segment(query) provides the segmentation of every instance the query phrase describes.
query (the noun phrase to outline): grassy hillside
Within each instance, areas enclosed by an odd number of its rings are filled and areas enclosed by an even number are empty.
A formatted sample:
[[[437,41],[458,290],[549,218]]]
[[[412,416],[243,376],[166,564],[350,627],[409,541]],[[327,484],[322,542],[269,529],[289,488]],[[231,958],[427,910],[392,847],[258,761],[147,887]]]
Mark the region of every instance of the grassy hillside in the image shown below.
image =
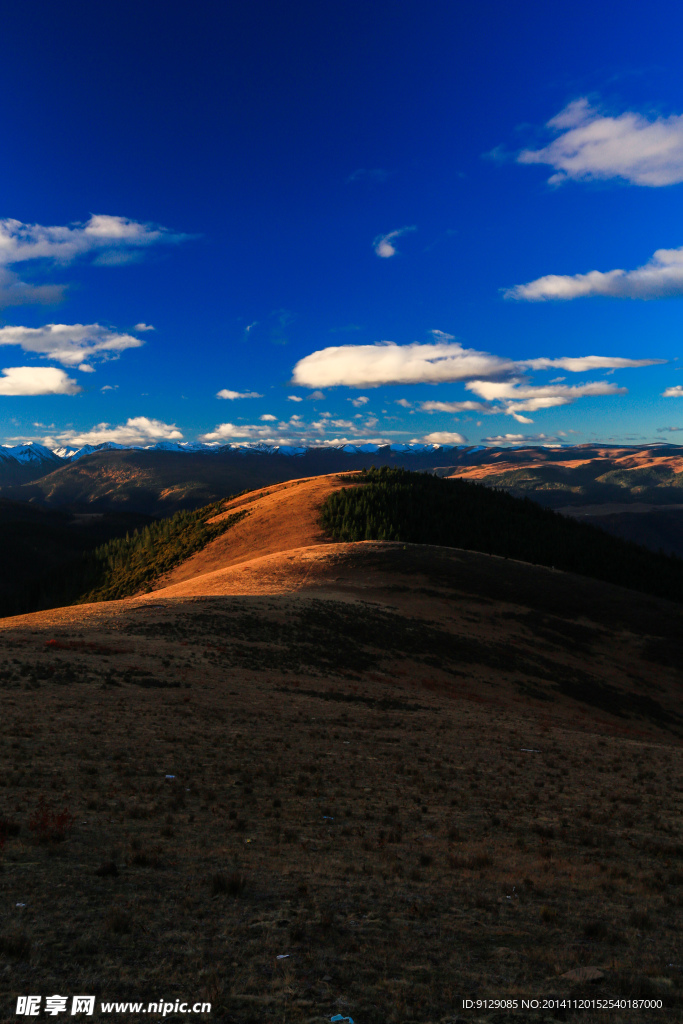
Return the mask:
[[[454,546],[550,566],[676,600],[683,600],[683,561],[674,556],[654,553],[640,546],[609,535],[598,528],[562,516],[530,500],[468,481],[384,468],[359,474],[354,480],[364,482],[366,486],[340,490],[328,498],[321,511],[322,525],[335,541],[382,540]]]
[[[502,488],[517,496],[528,496],[542,504],[557,508],[562,506],[619,502],[642,502],[656,504],[683,504],[683,473],[677,473],[668,465],[655,465],[632,468],[611,468],[608,459],[596,459],[576,467],[571,467],[549,464],[510,470],[486,476],[486,485]]]

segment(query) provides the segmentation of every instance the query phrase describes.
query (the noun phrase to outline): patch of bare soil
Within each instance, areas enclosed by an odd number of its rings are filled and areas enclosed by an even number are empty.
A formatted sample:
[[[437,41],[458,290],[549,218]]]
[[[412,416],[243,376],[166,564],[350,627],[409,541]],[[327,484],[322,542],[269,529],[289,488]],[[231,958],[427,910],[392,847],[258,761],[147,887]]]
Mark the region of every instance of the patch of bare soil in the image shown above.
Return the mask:
[[[489,556],[422,546],[366,543],[259,555],[259,561],[207,571],[195,591],[181,582],[143,598],[51,611],[0,621],[0,752],[0,1016],[13,1021],[18,994],[95,994],[99,1000],[211,1002],[214,1022],[321,1022],[339,1014],[361,1024],[533,1021],[625,1022],[678,1019],[683,1011],[683,976],[679,938],[683,892],[680,608],[661,601],[570,575]],[[541,1010],[522,1012],[521,999],[538,999]],[[612,1010],[598,1009],[595,1000],[613,1000]],[[165,1020],[193,1019],[172,1011]]]

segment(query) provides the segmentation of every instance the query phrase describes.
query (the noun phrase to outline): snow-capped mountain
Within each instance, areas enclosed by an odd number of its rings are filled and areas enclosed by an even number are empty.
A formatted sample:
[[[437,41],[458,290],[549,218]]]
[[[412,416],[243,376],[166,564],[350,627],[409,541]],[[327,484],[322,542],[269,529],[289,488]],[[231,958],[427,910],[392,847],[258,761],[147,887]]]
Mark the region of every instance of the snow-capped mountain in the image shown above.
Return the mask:
[[[113,442],[106,442],[96,445],[85,445],[80,448],[61,447],[52,450],[52,454],[65,461],[75,461],[85,456],[114,450],[216,453],[234,452],[276,454],[291,457],[304,456],[307,452],[320,451],[342,451],[348,454],[369,454],[385,449],[398,453],[449,451],[457,449],[465,449],[469,446],[425,444],[418,443],[406,444],[395,443],[386,445],[368,442],[364,443],[308,447],[291,445],[272,445],[264,443],[251,443],[241,444],[213,442],[209,443],[162,441],[151,445],[126,445]]]
[[[54,463],[56,467],[61,461],[59,456],[53,451],[45,447],[34,442],[12,446],[4,446],[0,447],[0,455],[4,458],[14,459],[17,463],[24,464]]]

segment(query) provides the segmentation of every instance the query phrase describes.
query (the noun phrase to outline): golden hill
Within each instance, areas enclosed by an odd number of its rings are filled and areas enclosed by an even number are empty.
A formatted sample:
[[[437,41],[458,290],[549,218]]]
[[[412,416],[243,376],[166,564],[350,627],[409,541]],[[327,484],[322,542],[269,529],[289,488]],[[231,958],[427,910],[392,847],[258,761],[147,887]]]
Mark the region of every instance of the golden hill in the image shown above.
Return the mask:
[[[551,569],[457,549],[373,542],[330,544],[318,533],[318,506],[345,478],[334,476],[291,482],[237,498],[221,514],[248,507],[252,514],[176,569],[149,595],[0,620],[3,762],[0,777],[0,836],[4,836],[0,942],[5,1000],[25,992],[91,992],[106,1000],[209,1000],[213,1019],[239,1024],[323,1022],[338,1013],[362,1022],[493,1022],[496,1011],[476,1007],[463,1014],[462,999],[646,999],[639,1021],[676,1019],[683,1007],[683,984],[671,956],[680,918],[682,873],[681,608],[665,601]],[[565,1020],[604,1021],[604,1011],[589,1007]],[[629,1009],[609,1013],[612,1024],[631,1020]],[[582,982],[582,967],[596,968],[601,980]],[[61,840],[55,820],[68,813]]]

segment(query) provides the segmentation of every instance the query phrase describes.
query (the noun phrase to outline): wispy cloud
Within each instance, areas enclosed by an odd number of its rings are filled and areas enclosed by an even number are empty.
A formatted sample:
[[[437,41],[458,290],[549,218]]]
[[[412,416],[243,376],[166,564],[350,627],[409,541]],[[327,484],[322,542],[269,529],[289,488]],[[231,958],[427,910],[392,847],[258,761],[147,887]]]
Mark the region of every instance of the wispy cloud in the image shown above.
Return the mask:
[[[606,114],[584,97],[573,101],[546,124],[546,128],[557,136],[547,145],[537,150],[525,149],[517,155],[517,162],[524,164],[543,164],[551,166],[556,171],[549,179],[550,184],[559,184],[569,179],[582,180],[620,178],[636,185],[658,187],[683,182],[683,115],[648,117],[629,110],[616,116]]]
[[[391,232],[387,234],[378,236],[374,239],[373,244],[376,254],[382,258],[389,258],[394,256],[397,251],[393,243],[398,238],[407,233],[412,232],[417,230],[416,226],[407,226]]]
[[[683,295],[683,247],[672,249],[658,249],[646,264],[633,270],[616,269],[605,272],[594,270],[583,274],[567,275],[547,275],[525,284],[517,285],[504,291],[504,298],[538,301],[556,299],[565,300],[589,296],[601,296],[636,299],[658,299]]]
[[[98,324],[82,325],[49,324],[39,328],[31,328],[20,326],[9,326],[0,328],[0,346],[18,345],[23,351],[35,353],[54,360],[68,367],[78,367],[86,371],[93,369],[87,365],[87,360],[116,358],[125,350],[142,346],[145,342],[129,334],[120,333]]]
[[[501,403],[497,411],[502,411],[523,423],[533,422],[520,414],[525,411],[533,411],[572,404],[582,397],[610,396],[627,393],[627,389],[610,383],[599,381],[573,386],[559,384],[542,386],[529,385],[525,381],[512,379],[507,381],[473,381],[466,383],[465,387],[489,402]]]
[[[512,445],[537,444],[558,444],[562,443],[561,437],[557,436],[552,436],[541,433],[537,434],[517,434],[507,433],[503,435],[498,435],[482,438],[483,443],[497,446]]]
[[[357,398],[347,399],[355,407],[360,408],[369,403],[370,399],[366,396],[358,396]]]
[[[143,323],[136,324],[134,329],[139,332],[153,331],[155,330],[154,326]]]
[[[96,445],[109,441],[126,445],[147,445],[162,440],[181,440],[184,436],[175,424],[167,424],[162,421],[144,416],[128,418],[125,424],[113,426],[105,421],[86,431],[66,430],[42,440],[47,445],[53,447],[58,444],[80,446],[88,444]]]
[[[60,394],[71,395],[78,394],[82,389],[74,379],[68,377],[65,371],[52,367],[12,367],[1,370],[3,375],[0,379],[0,396],[23,396],[56,395]]]
[[[19,276],[5,267],[0,267],[0,307],[3,308],[24,305],[53,305],[62,301],[66,286],[59,284],[50,284],[36,285],[21,280]]]
[[[163,244],[177,244],[191,237],[154,224],[137,222],[123,217],[99,214],[91,216],[87,222],[79,222],[64,226],[45,226],[37,224],[27,224],[12,218],[0,219],[0,306],[39,303],[46,304],[60,301],[63,297],[65,285],[47,284],[38,285],[22,281],[10,267],[32,261],[39,267],[69,264],[78,258],[89,256],[98,264],[118,264],[137,258],[146,248]]]
[[[420,410],[431,413],[435,412],[456,413],[466,411],[475,411],[485,413],[496,410],[490,410],[484,403],[468,400],[457,402],[429,401],[420,403]]]
[[[533,370],[541,370],[553,368],[560,368],[570,372],[579,373],[594,371],[600,369],[613,369],[636,368],[666,363],[668,360],[656,359],[643,359],[637,360],[619,357],[606,357],[590,355],[581,357],[542,358],[527,360],[520,364]],[[555,378],[551,384],[566,378]]]
[[[98,257],[113,251],[120,252],[137,250],[159,244],[175,244],[186,240],[191,236],[173,232],[159,225],[137,222],[120,216],[92,215],[87,222],[61,226],[47,226],[23,223],[19,220],[8,218],[0,221],[0,265],[10,265],[31,260],[43,259],[62,264],[66,264],[85,254],[94,254]]]
[[[216,395],[217,398],[233,401],[240,399],[261,398],[263,395],[254,391],[240,392],[227,389],[221,389]]]
[[[668,398],[675,397],[673,398],[683,397],[683,385],[676,385],[668,388],[662,393],[662,397],[666,397]]]

